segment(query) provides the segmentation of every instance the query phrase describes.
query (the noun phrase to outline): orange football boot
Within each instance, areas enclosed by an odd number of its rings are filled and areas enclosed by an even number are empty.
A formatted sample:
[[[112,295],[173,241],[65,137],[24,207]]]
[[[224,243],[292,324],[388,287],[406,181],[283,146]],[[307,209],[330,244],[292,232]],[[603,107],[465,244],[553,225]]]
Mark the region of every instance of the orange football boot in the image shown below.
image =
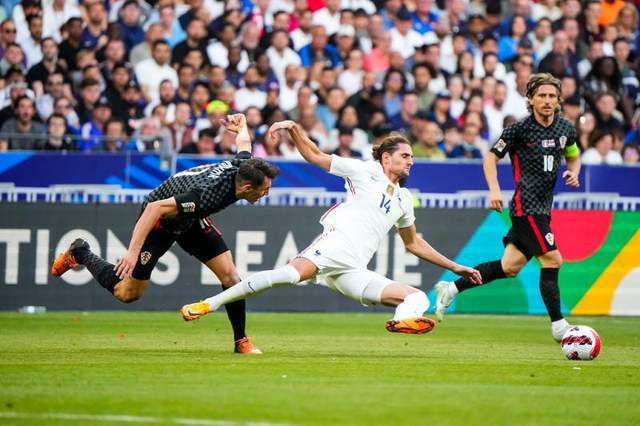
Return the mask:
[[[387,331],[391,332],[409,334],[424,334],[433,330],[436,324],[434,320],[424,317],[417,317],[413,318],[409,318],[401,320],[390,320],[386,322],[385,327]]]

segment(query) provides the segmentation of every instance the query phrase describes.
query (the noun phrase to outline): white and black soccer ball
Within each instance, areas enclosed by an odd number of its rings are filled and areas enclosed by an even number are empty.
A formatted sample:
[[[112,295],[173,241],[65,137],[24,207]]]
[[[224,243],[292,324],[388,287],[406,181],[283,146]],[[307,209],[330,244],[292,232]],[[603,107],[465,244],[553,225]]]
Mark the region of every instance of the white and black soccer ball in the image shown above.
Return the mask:
[[[597,332],[589,326],[574,326],[565,332],[565,333],[561,341],[561,347],[564,354],[569,360],[593,360],[600,354],[602,344],[601,340]]]

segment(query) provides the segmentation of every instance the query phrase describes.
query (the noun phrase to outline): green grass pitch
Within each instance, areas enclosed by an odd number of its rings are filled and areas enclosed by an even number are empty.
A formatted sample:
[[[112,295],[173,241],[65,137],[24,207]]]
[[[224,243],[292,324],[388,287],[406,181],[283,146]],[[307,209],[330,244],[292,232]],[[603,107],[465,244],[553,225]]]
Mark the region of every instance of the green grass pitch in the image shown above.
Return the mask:
[[[570,319],[572,323],[593,326],[603,338],[601,357],[589,363],[564,360],[559,346],[551,340],[547,318],[531,316],[450,315],[430,334],[419,336],[390,334],[383,329],[386,314],[249,314],[249,330],[264,356],[241,356],[231,353],[231,335],[225,314],[215,313],[193,323],[184,323],[176,313],[49,313],[35,316],[0,312],[0,424],[41,425],[179,424],[192,425],[285,424],[484,425],[583,425],[640,424],[640,318],[583,317]]]

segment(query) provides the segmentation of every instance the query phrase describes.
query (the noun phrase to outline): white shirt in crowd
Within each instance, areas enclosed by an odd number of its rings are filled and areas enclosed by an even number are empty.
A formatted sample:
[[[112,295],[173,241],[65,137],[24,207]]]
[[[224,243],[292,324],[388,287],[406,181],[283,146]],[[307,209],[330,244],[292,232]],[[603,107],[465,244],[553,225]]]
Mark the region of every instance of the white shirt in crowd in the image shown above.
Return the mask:
[[[318,10],[313,14],[312,23],[315,25],[320,25],[324,26],[329,36],[333,35],[338,31],[340,24],[340,12],[338,11],[333,14],[325,7]]]
[[[312,38],[310,33],[304,33],[299,27],[289,34],[294,46],[294,50],[299,51],[303,47],[311,43]]]
[[[279,87],[279,106],[283,111],[288,112],[295,108],[298,104],[297,99],[299,89],[303,82],[298,82],[294,83],[293,87],[289,87],[286,82],[282,82]]]
[[[134,69],[135,73],[137,79],[143,87],[146,86],[151,99],[151,103],[155,103],[159,101],[159,86],[162,81],[166,79],[170,80],[174,87],[178,87],[178,77],[176,71],[168,63],[163,65],[158,64],[153,58],[149,58],[142,61],[137,64]]]
[[[63,9],[59,11],[54,9],[53,5],[53,1],[46,3],[43,8],[43,38],[48,37],[52,37],[58,43],[62,42],[62,37],[60,31],[61,26],[69,19],[73,17],[80,17],[81,13],[76,0],[66,0],[64,3]]]
[[[321,217],[320,222],[326,230],[336,230],[344,239],[344,244],[349,247],[349,258],[339,260],[351,265],[365,267],[393,226],[400,228],[409,227],[415,222],[412,196],[408,190],[390,182],[384,173],[381,164],[375,161],[366,161],[344,158],[333,155],[329,172],[345,179],[346,201],[332,208]]]
[[[219,66],[225,69],[229,66],[228,57],[228,50],[221,42],[217,42],[217,41],[208,45],[206,50],[211,64]],[[244,73],[249,65],[250,63],[249,58],[247,52],[243,49],[241,52],[240,62],[239,62],[237,67],[239,72]]]
[[[244,112],[248,107],[253,106],[257,107],[258,109],[262,109],[266,104],[267,97],[266,93],[257,89],[250,89],[243,87],[235,92],[234,101],[236,111]]]
[[[488,128],[489,132],[489,143],[492,143],[498,140],[500,136],[503,129],[503,124],[504,118],[507,113],[507,111],[504,107],[500,109],[494,108],[496,107],[492,105],[484,108],[484,113],[487,119]]]
[[[286,47],[282,52],[279,52],[272,46],[265,51],[269,59],[272,70],[282,86],[285,78],[284,74],[286,66],[292,64],[292,65],[301,66],[301,61],[300,56],[292,49],[290,47]]]
[[[415,48],[421,46],[423,43],[423,36],[415,30],[411,29],[404,35],[400,33],[401,32],[395,27],[390,30],[391,38],[391,49],[398,52],[406,59],[412,56],[415,52]]]
[[[583,164],[595,165],[600,164],[604,164],[613,165],[622,164],[623,160],[621,155],[618,151],[611,150],[603,157],[597,150],[596,148],[588,148],[582,155],[581,159]]]
[[[362,86],[362,80],[364,75],[364,71],[352,71],[347,69],[342,71],[338,77],[338,86],[342,88],[345,92],[347,96],[350,96],[361,90]]]
[[[36,42],[30,35],[24,39],[20,40],[18,43],[21,47],[25,55],[28,69],[29,68],[42,61],[42,55],[41,46],[40,42]]]
[[[348,9],[354,11],[361,8],[365,10],[368,15],[372,15],[377,14],[377,9],[373,2],[369,0],[342,0],[341,5],[341,10]]]

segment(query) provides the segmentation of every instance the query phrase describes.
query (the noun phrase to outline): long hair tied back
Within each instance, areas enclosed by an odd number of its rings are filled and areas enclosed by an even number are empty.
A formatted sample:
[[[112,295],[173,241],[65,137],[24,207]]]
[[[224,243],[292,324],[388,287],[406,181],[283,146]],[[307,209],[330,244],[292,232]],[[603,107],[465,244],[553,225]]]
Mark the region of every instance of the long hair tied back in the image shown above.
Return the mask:
[[[381,162],[382,156],[385,152],[392,154],[397,150],[400,144],[411,144],[402,134],[395,132],[391,132],[388,136],[384,138],[380,144],[373,147],[372,152],[373,158],[377,161]]]

